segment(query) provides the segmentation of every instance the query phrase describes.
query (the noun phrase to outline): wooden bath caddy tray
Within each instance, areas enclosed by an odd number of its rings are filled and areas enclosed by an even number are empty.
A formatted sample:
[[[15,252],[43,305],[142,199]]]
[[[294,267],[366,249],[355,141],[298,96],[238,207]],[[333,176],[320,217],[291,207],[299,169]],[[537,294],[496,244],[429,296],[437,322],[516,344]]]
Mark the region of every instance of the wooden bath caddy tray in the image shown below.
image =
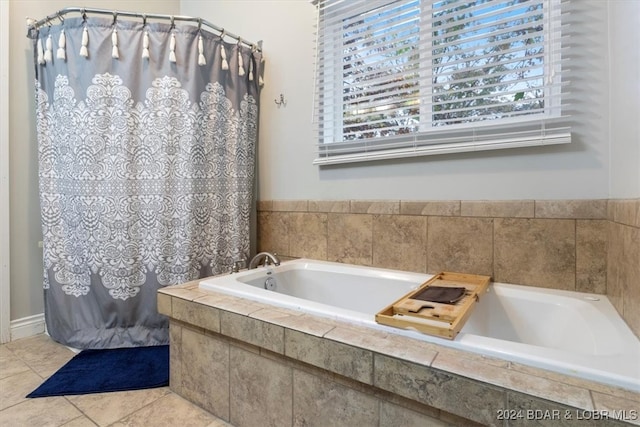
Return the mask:
[[[465,324],[479,298],[487,289],[490,280],[490,276],[485,276],[447,272],[441,272],[424,283],[417,289],[412,291],[378,313],[374,316],[377,322],[385,325],[407,329],[414,329],[420,332],[453,340]]]

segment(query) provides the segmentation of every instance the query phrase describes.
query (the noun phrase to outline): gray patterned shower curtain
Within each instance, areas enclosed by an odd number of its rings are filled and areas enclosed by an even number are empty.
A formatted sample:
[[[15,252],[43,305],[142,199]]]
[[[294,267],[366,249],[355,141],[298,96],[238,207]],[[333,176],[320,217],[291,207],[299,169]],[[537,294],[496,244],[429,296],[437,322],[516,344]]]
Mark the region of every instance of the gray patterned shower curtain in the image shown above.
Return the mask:
[[[219,36],[189,24],[144,23],[133,20],[88,17],[68,18],[60,24],[30,30],[29,37],[33,40],[36,77],[36,108],[43,240],[45,317],[49,334],[58,342],[78,348],[109,348],[168,344],[168,320],[156,310],[156,293],[159,288],[230,270],[233,261],[250,252],[250,213],[254,203],[254,182],[261,72],[261,52],[239,43],[226,43]]]

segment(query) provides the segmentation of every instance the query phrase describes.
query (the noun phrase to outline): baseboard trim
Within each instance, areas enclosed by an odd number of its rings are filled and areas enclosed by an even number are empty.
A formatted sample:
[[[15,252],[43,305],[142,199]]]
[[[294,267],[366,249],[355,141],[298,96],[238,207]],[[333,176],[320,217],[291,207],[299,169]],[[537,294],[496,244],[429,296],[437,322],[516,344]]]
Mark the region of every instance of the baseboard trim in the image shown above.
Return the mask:
[[[45,332],[45,320],[44,313],[42,313],[10,321],[10,329],[11,341],[40,334]]]

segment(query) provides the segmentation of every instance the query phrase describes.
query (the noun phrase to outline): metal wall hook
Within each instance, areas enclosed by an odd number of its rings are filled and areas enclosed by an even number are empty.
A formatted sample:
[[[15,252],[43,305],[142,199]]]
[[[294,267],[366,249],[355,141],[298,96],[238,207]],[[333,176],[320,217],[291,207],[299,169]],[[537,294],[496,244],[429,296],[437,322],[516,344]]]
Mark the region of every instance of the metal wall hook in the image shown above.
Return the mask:
[[[286,106],[286,101],[283,94],[280,94],[279,100],[277,99],[274,100],[275,104],[279,107],[282,106]]]

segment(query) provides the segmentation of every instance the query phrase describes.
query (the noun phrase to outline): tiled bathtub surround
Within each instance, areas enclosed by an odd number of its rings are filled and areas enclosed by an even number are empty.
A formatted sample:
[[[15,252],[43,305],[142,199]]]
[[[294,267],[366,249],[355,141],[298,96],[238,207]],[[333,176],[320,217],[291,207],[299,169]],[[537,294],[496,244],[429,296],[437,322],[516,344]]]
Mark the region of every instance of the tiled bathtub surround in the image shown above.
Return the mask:
[[[511,201],[382,201],[347,200],[325,201],[301,200],[258,201],[258,250],[275,252],[284,257],[302,257],[419,272],[434,273],[445,270],[490,275],[495,281],[560,289],[607,294],[635,333],[640,337],[640,312],[631,308],[640,305],[640,199],[627,200],[533,200]]]
[[[607,262],[607,293],[612,303],[638,336],[640,336],[640,206],[640,199],[633,200],[613,200],[609,202],[608,211],[608,224],[607,231],[608,239]]]
[[[622,422],[612,420],[580,421],[606,410],[610,414],[625,414],[631,424],[640,425],[634,411],[640,407],[640,394],[618,388],[391,334],[199,289],[196,281],[159,290],[158,310],[171,318],[171,390],[238,427],[262,425],[281,426],[460,426],[574,425],[623,426]],[[540,418],[543,413],[558,415],[553,419]]]

